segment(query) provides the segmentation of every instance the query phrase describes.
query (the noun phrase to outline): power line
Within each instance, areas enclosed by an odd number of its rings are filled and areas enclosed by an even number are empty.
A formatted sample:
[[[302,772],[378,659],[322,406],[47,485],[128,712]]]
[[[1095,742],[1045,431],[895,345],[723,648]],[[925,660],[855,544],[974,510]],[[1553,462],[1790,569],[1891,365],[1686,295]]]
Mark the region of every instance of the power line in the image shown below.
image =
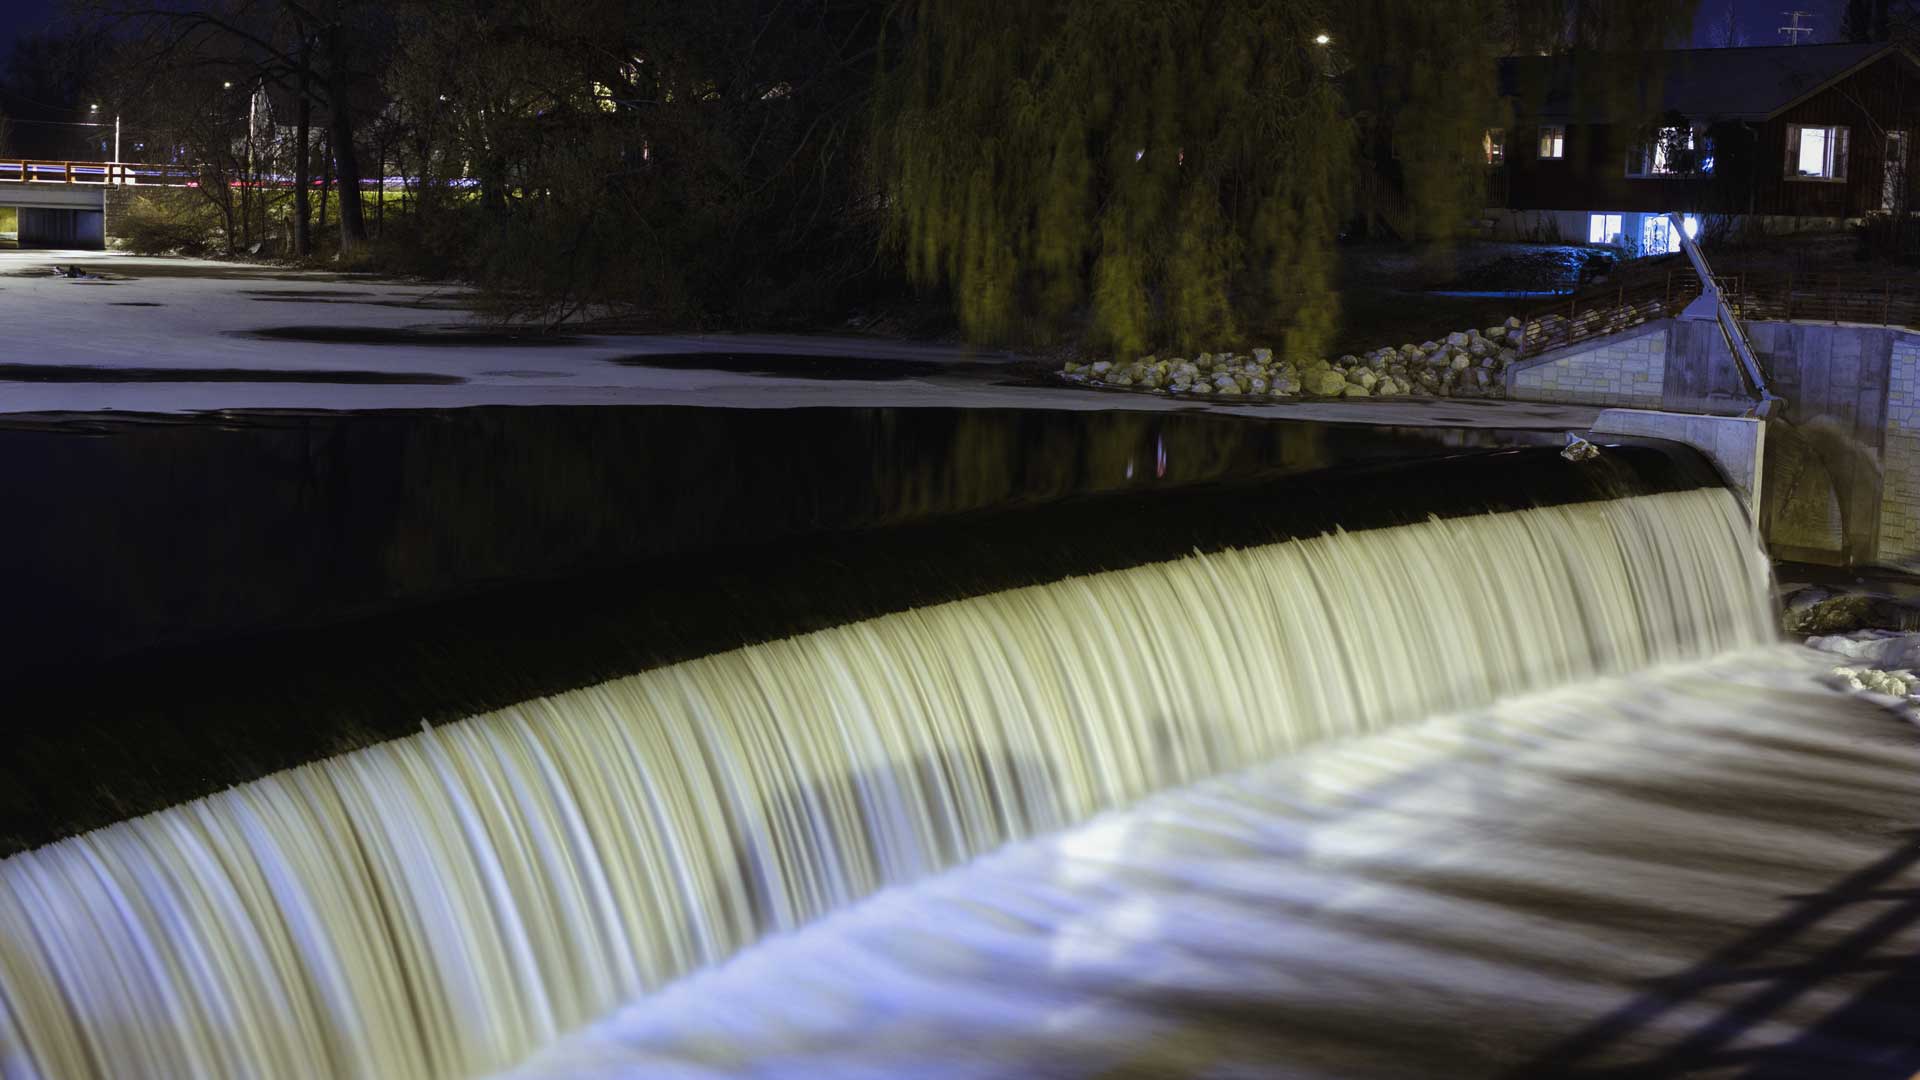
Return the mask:
[[[1791,25],[1780,27],[1778,31],[1780,35],[1788,38],[1789,45],[1799,45],[1801,35],[1811,36],[1815,31],[1812,26],[1801,26],[1801,18],[1810,19],[1814,17],[1813,13],[1805,11],[1795,10],[1781,13],[1782,15],[1791,19]]]

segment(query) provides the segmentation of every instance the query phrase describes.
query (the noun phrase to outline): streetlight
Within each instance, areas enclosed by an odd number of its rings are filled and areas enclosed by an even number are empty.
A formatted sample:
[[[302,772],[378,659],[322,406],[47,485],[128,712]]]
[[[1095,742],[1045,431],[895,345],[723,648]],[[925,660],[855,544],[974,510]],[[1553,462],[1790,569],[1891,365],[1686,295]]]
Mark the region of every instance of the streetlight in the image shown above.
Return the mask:
[[[1317,35],[1313,40],[1316,45],[1324,47],[1331,43],[1331,36],[1324,32]]]

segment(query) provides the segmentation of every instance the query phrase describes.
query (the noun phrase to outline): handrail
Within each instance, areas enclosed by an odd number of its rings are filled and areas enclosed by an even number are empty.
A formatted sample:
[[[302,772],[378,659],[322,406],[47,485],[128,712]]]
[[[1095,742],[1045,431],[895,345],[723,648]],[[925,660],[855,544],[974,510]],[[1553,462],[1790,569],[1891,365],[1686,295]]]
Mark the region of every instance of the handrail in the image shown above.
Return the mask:
[[[1687,231],[1680,212],[1668,213],[1669,224],[1698,276],[1703,291],[1701,303],[1712,301],[1716,321],[1725,339],[1741,365],[1751,390],[1758,397],[1752,414],[1763,419],[1784,410],[1785,402],[1771,391],[1749,339],[1715,278],[1703,252],[1695,240]]]
[[[98,185],[183,186],[198,180],[198,171],[189,167],[122,162],[45,160],[25,158],[0,158],[0,183],[25,184]]]
[[[1593,338],[1620,332],[1645,323],[1678,314],[1700,294],[1690,275],[1670,273],[1581,290],[1522,312],[1519,353],[1526,358]]]

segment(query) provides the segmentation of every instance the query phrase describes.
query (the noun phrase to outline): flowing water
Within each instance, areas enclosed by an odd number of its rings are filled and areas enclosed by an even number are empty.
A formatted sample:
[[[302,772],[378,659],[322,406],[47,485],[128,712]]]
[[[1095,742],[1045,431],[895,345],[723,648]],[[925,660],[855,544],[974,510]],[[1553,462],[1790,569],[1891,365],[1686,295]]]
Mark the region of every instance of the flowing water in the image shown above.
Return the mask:
[[[1702,490],[1462,518],[1192,557],[929,607],[663,668],[519,705],[283,773],[0,862],[0,1072],[7,1076],[170,1075],[462,1076],[507,1066],[619,1003],[878,891],[1168,788],[1273,759],[1296,747],[1486,703],[1496,697],[1758,644],[1770,638],[1769,570],[1738,504],[1726,491]]]

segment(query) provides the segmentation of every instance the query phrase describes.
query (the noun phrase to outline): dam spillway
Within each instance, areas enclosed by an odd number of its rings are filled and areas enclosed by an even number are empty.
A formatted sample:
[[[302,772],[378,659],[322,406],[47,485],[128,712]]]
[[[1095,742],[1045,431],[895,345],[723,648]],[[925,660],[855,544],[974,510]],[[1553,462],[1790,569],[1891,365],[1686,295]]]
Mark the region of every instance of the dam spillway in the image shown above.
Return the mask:
[[[153,1075],[467,1076],[505,1068],[619,1005],[894,886],[911,884],[1011,843],[1052,834],[1143,798],[1312,748],[1525,694],[1758,647],[1773,639],[1769,568],[1738,501],[1710,483],[1647,481],[1658,469],[1582,468],[1551,452],[1462,458],[1365,474],[1368,499],[1415,506],[1437,473],[1555,477],[1581,494],[1561,501],[1482,492],[1479,511],[1340,529],[1189,553],[1161,550],[1134,564],[930,602],[540,695],[285,770],[13,856],[0,865],[0,1044],[11,1075],[118,1075],[135,1061]],[[1299,518],[1371,519],[1362,509],[1300,507]],[[1245,490],[1204,495],[1243,508]]]

